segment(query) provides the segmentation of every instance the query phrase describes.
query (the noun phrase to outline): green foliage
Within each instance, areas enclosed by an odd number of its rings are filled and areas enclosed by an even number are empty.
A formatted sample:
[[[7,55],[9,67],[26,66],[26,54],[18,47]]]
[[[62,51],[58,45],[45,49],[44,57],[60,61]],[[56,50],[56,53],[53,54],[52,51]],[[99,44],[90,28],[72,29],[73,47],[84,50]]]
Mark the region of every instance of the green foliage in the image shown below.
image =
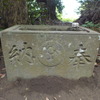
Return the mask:
[[[81,0],[77,0],[81,5],[78,10],[80,11],[78,12],[82,12],[81,13],[86,10],[90,10],[100,7],[99,1],[100,1],[100,0]]]
[[[47,2],[47,4],[43,3],[37,3],[36,0],[27,0],[28,11],[29,19],[30,23],[33,24],[36,22],[39,22],[39,24],[45,24],[46,20],[50,19],[51,16],[49,16],[51,15],[54,16],[52,15],[56,15],[56,10],[57,9],[58,11],[60,15],[61,14],[64,7],[65,6],[62,6],[61,0],[55,0],[51,1],[53,0],[49,1],[51,0],[46,0]],[[57,8],[55,9],[52,9],[53,6],[55,6],[55,8]]]
[[[59,18],[58,16],[58,19],[64,22],[73,22],[77,19],[71,18]]]
[[[27,0],[28,12],[29,17],[31,25],[32,23],[33,25],[35,21],[40,21],[38,22],[42,23],[41,20],[46,17],[48,16],[46,15],[48,12],[47,6],[46,8],[44,4],[39,4],[35,1],[37,0]]]
[[[94,28],[100,28],[100,23],[96,24],[95,24],[92,22],[87,21],[86,23],[82,25],[83,27]]]
[[[57,8],[59,13],[61,14],[64,7],[62,4],[61,0],[55,0],[55,4]]]

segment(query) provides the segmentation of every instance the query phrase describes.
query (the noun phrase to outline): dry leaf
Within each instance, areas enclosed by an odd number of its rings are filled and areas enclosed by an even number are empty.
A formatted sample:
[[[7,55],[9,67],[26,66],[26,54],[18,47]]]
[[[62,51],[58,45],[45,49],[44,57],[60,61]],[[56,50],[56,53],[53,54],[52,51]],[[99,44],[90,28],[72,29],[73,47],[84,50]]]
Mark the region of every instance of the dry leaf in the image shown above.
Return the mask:
[[[2,68],[2,72],[4,70],[6,70],[6,68]]]
[[[24,99],[27,100],[27,97]]]
[[[28,88],[24,89],[27,91],[30,89]]]
[[[60,97],[61,97],[61,95],[57,96]]]
[[[4,78],[5,76],[5,74],[0,74],[0,78]]]
[[[46,100],[49,100],[48,96],[47,98],[46,96]]]
[[[25,100],[28,100],[26,96],[24,96]]]
[[[57,100],[56,96],[55,98],[54,96],[54,100]]]

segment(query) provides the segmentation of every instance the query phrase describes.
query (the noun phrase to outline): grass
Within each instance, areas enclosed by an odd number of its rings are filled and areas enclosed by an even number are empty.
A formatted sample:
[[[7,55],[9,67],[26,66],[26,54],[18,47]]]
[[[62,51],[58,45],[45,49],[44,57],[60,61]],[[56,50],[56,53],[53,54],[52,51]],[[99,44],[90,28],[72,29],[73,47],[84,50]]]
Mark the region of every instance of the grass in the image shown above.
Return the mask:
[[[73,22],[77,19],[73,18],[61,18],[60,20],[64,22]]]

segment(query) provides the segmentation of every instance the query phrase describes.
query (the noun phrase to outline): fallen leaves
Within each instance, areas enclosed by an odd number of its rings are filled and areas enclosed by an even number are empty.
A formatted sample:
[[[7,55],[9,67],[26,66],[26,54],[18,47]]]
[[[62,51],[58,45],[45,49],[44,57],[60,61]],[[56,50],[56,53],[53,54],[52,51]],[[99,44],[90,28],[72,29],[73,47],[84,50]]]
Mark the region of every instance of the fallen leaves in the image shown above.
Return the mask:
[[[25,88],[26,91],[30,90],[28,89],[30,88]]]
[[[46,100],[49,100],[48,96],[47,98],[46,96]]]
[[[57,100],[56,96],[55,98],[54,96],[54,100]]]
[[[26,96],[24,96],[25,100],[28,100]]]
[[[53,97],[53,100],[57,100],[57,98],[55,97]],[[46,99],[46,100],[50,100],[47,96]]]

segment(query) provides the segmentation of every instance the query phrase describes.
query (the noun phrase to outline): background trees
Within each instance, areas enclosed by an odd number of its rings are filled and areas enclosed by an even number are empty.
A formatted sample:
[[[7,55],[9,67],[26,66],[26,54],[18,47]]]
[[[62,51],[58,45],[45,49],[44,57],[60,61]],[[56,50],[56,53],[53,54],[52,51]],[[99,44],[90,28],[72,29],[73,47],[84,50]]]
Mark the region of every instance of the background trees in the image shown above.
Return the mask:
[[[5,27],[3,28],[9,27],[16,24],[47,24],[53,20],[58,20],[57,15],[61,17],[62,14],[61,14],[64,7],[62,4],[61,0],[0,0],[0,27]],[[83,24],[87,22],[87,21],[96,24],[100,23],[100,0],[76,0],[78,1],[82,4],[81,5],[79,9],[79,13],[81,14],[80,18],[77,21],[81,24]]]
[[[28,12],[31,23],[34,24],[36,22],[44,24],[46,21],[51,20],[56,20],[57,19],[56,12],[57,11],[60,13],[62,13],[63,8],[63,4],[62,6],[61,0],[27,0],[28,8]]]
[[[62,0],[0,0],[0,27],[9,27],[16,24],[44,24],[47,22],[45,21],[51,20],[55,20],[57,19],[56,12],[57,10],[60,14],[62,11],[63,7],[61,1]]]
[[[95,24],[100,23],[100,0],[78,0],[81,4],[80,8],[79,9],[79,10],[81,14],[80,18],[78,20],[79,23],[82,24],[83,24],[88,21],[91,22],[93,22]]]

